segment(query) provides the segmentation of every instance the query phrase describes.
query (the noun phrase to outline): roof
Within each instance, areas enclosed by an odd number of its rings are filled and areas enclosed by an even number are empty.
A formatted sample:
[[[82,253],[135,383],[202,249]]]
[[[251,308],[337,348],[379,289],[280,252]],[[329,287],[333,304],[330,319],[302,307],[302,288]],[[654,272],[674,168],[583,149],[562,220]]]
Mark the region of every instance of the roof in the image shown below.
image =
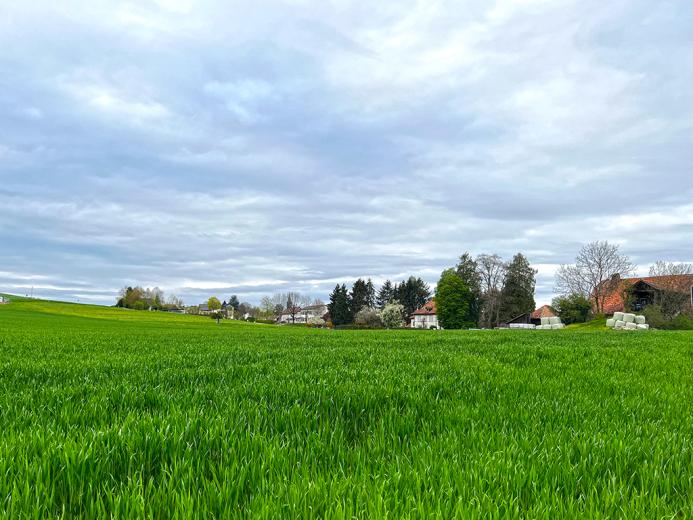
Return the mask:
[[[436,306],[435,299],[431,299],[421,308],[413,312],[412,315],[436,315]]]
[[[623,311],[625,307],[625,303],[623,299],[623,293],[629,288],[639,282],[643,282],[658,290],[665,290],[688,294],[693,286],[693,274],[685,275],[671,275],[659,276],[637,277],[622,279],[613,291],[605,296],[603,312],[606,314],[612,314],[615,312]],[[608,279],[606,282],[612,281]]]
[[[548,305],[544,305],[531,313],[530,318],[533,319],[539,319],[547,317],[556,317],[556,315],[552,308]]]

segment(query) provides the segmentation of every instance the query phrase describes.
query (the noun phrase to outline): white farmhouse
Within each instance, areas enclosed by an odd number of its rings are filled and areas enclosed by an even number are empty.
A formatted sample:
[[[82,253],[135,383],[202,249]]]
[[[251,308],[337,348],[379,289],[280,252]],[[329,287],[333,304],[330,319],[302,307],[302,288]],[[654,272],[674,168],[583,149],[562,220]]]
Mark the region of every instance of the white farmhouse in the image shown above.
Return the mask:
[[[421,308],[416,310],[412,315],[411,328],[427,329],[441,329],[441,328],[438,322],[435,299],[431,299]]]

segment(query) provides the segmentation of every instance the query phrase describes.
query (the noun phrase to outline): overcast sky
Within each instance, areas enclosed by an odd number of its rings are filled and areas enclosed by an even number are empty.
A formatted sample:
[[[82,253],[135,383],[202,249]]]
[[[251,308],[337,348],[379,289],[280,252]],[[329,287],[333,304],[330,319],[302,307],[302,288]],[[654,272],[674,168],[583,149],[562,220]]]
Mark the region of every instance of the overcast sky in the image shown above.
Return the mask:
[[[0,0],[0,291],[69,300],[111,304],[122,285],[158,286],[192,304],[214,295],[256,302],[268,292],[295,290],[325,299],[335,283],[370,276],[376,283],[413,274],[432,282],[465,251],[497,253],[507,258],[521,250],[538,270],[537,304],[551,301],[555,267],[572,259],[582,243],[603,238],[618,243],[644,271],[653,260],[693,261],[693,16],[690,0],[480,1],[218,1],[47,2]]]

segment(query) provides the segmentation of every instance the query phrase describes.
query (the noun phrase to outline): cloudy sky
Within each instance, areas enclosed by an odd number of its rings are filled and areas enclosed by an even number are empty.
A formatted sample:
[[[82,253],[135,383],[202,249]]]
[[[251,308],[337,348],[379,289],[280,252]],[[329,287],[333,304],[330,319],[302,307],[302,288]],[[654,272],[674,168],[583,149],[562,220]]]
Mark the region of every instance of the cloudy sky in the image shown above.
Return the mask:
[[[653,260],[693,261],[693,12],[689,1],[614,0],[328,1],[216,1],[48,2],[0,0],[0,291],[88,302],[112,304],[119,288],[127,284],[155,285],[194,304],[213,294],[256,302],[264,294],[291,289],[325,298],[335,283],[370,275],[376,282],[416,274],[431,282],[463,252],[496,252],[507,258],[521,250],[539,270],[537,303],[551,300],[555,267],[571,260],[582,243],[602,238],[616,243],[644,270]]]

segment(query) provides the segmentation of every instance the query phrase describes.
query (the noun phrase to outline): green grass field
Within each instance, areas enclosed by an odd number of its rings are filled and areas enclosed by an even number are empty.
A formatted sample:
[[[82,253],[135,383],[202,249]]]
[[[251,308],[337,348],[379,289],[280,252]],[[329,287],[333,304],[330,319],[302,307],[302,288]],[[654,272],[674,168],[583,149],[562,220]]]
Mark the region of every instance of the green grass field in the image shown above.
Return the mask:
[[[555,331],[329,331],[226,322],[218,326],[211,319],[36,301],[16,301],[0,307],[0,516],[7,518],[292,518],[296,517],[335,518],[687,518],[693,516],[693,332],[628,333],[591,328]]]

